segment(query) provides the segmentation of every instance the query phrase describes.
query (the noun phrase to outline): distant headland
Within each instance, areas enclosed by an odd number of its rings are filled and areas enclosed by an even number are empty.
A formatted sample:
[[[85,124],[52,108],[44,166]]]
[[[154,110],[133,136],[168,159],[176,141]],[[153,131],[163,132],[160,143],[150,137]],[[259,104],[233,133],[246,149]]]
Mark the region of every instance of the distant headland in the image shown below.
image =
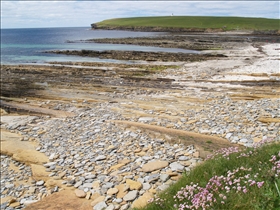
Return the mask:
[[[280,35],[279,19],[256,18],[240,17],[222,17],[200,16],[161,16],[157,17],[143,17],[121,18],[110,19],[95,23],[90,24],[92,29],[120,30],[139,31],[164,32],[212,32],[235,31],[251,31],[257,33],[264,33],[269,34]]]

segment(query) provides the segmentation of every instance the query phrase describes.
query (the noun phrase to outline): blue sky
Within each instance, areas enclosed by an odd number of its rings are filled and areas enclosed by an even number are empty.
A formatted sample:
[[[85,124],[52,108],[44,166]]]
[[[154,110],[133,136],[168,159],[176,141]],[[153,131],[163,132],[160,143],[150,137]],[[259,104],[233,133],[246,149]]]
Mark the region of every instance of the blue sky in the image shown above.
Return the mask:
[[[26,28],[49,27],[67,27],[86,26],[90,27],[90,23],[98,22],[107,19],[123,17],[154,16],[167,16],[172,14],[180,16],[231,16],[277,18],[279,19],[279,12],[280,8],[279,1],[229,1],[225,0],[215,1],[174,1],[100,1],[66,1],[62,0],[58,1],[21,1],[1,0],[1,28]]]

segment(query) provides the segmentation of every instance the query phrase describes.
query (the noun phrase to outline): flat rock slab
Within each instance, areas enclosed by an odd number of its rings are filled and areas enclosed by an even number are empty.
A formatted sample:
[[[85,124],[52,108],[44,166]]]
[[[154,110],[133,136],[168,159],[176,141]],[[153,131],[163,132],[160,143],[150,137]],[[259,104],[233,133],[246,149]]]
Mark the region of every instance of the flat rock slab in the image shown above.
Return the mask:
[[[166,161],[150,161],[152,162],[148,162],[148,163],[143,165],[142,170],[145,172],[150,172],[164,168],[168,166],[170,164]]]
[[[22,115],[20,116],[4,115],[6,116],[1,116],[1,123],[7,124],[7,127],[14,129],[21,125],[24,125],[29,122],[33,120],[39,118],[35,116]]]
[[[145,193],[136,200],[133,202],[132,207],[133,208],[141,208],[145,207],[148,203],[149,200],[153,198],[153,194],[149,192],[147,192]]]
[[[70,190],[64,190],[59,192],[58,192],[51,195],[43,199],[39,202],[28,205],[25,209],[28,210],[40,209],[49,210],[59,209],[76,210],[85,210],[92,209],[92,208],[91,204],[90,206],[91,200],[77,198],[74,192]]]
[[[75,195],[79,198],[85,198],[86,197],[86,193],[82,190],[76,189],[75,191]]]
[[[1,129],[1,154],[5,154],[9,156],[12,156],[13,159],[19,161],[19,162],[23,162],[27,164],[41,164],[46,163],[49,161],[47,156],[44,154],[37,151],[36,150],[36,146],[37,146],[35,142],[23,141],[21,141],[21,136],[17,134],[6,131]]]
[[[138,191],[136,190],[132,190],[134,191],[131,191],[124,196],[123,200],[126,201],[132,201],[137,197],[138,193]]]
[[[198,133],[170,128],[162,127],[163,126],[152,125],[136,122],[117,120],[112,120],[112,122],[125,125],[134,126],[134,127],[143,129],[144,131],[148,130],[157,132],[162,134],[166,134],[174,138],[175,139],[181,139],[182,143],[186,145],[195,145],[196,149],[200,151],[200,157],[208,157],[206,156],[212,153],[208,151],[214,151],[223,148],[230,147],[233,145],[227,140],[219,137],[206,135]],[[234,145],[238,147],[241,145]]]
[[[172,163],[168,166],[170,167],[172,171],[183,171],[184,170],[184,166],[179,163],[175,162]]]
[[[45,108],[40,107],[32,105],[19,103],[17,102],[11,102],[1,101],[1,105],[2,107],[6,107],[13,108],[19,110],[24,110],[27,112],[32,113],[36,115],[37,114],[43,114],[52,116],[57,117],[71,117],[75,115],[75,114],[70,112],[58,110],[56,110]]]

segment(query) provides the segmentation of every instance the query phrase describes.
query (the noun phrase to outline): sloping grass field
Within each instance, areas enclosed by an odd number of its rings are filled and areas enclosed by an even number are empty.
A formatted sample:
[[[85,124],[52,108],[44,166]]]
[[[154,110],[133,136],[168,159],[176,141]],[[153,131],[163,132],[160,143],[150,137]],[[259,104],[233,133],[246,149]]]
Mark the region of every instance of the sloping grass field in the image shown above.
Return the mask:
[[[140,210],[177,210],[194,209],[247,210],[280,210],[280,204],[280,143],[269,143],[263,142],[255,145],[255,147],[242,150],[235,148],[229,148],[220,150],[213,156],[200,165],[195,167],[189,174],[185,174],[179,181],[155,198],[145,207]]]
[[[254,18],[238,17],[221,17],[199,16],[161,16],[157,17],[142,17],[124,18],[120,18],[105,20],[101,22],[96,23],[97,27],[108,27],[112,26],[127,27],[154,27],[171,28],[210,29],[236,30],[279,30],[280,28],[279,19]]]

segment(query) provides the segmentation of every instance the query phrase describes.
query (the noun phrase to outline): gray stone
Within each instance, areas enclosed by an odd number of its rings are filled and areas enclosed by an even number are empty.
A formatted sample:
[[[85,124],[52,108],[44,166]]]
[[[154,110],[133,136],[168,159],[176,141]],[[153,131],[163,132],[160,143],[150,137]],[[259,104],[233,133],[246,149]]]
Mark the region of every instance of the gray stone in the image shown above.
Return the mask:
[[[243,138],[239,140],[241,141],[239,142],[243,143],[247,143],[249,141],[247,139]]]
[[[98,203],[93,207],[93,210],[105,210],[107,208],[107,204],[103,201]]]
[[[120,203],[124,200],[120,198],[116,198],[115,200],[114,198],[114,202],[119,203]]]
[[[129,209],[130,205],[128,204],[123,204],[125,205],[121,206],[120,210],[125,210]]]
[[[139,135],[133,132],[131,132],[130,135],[131,137],[135,138]]]
[[[115,208],[116,207],[112,204],[111,204],[105,209],[108,210],[114,210]]]
[[[9,202],[5,202],[0,205],[0,209],[6,209],[7,206],[8,208]]]
[[[160,176],[159,174],[153,174],[151,175],[144,178],[144,179],[146,182],[150,182],[158,180]]]
[[[9,189],[9,188],[13,188],[15,186],[12,182],[12,184],[6,184],[5,187]]]
[[[184,166],[179,163],[175,162],[172,163],[168,166],[170,167],[172,171],[183,171],[184,170]]]
[[[80,187],[83,183],[82,181],[79,181],[75,183],[74,187],[76,188]]]
[[[152,121],[155,119],[151,117],[141,117],[137,120],[140,122],[145,122]]]
[[[143,183],[143,190],[149,190],[151,187],[152,186],[148,183]]]
[[[100,155],[96,157],[95,160],[95,161],[99,161],[107,159],[106,158],[106,156],[104,155]]]
[[[107,183],[101,187],[104,188],[108,189],[113,187],[114,185],[114,183],[110,182]]]
[[[82,187],[91,189],[92,187],[92,183],[84,183],[82,186]]]
[[[225,138],[228,139],[232,136],[233,133],[227,133]]]
[[[191,159],[189,157],[185,156],[181,156],[177,159],[180,161],[185,161]]]
[[[45,182],[42,180],[41,180],[37,182],[36,183],[37,186],[41,186],[44,185]]]
[[[137,198],[138,192],[137,190],[134,190],[129,192],[123,197],[124,202],[125,201],[131,201],[135,200],[136,196]]]
[[[51,162],[44,164],[44,168],[45,167],[47,168],[52,167],[56,165],[56,162]]]
[[[165,184],[158,187],[158,189],[162,191],[166,190],[166,189],[170,186]]]
[[[163,182],[165,182],[171,177],[167,174],[161,174],[160,176],[160,180]]]

